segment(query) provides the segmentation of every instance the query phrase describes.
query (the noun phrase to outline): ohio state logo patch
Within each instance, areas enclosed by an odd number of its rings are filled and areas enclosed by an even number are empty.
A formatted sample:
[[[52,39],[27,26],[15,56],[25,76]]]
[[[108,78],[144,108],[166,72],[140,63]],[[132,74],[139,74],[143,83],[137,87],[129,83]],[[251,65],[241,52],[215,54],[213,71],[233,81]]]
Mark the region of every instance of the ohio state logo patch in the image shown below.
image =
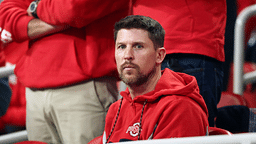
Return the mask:
[[[129,126],[126,132],[127,133],[128,133],[132,136],[134,136],[132,137],[138,136],[139,132],[139,128],[140,124],[138,123],[134,123],[133,126]],[[142,130],[142,129],[141,128],[141,130]]]

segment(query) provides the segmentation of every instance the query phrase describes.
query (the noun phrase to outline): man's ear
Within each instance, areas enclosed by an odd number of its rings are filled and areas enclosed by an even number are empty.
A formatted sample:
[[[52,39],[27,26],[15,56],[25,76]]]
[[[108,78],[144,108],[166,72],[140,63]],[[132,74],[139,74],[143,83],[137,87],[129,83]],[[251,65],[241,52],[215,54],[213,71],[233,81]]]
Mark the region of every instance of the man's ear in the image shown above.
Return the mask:
[[[158,48],[156,52],[157,52],[156,58],[156,62],[157,64],[161,64],[164,59],[166,55],[166,49],[163,47],[159,48]]]

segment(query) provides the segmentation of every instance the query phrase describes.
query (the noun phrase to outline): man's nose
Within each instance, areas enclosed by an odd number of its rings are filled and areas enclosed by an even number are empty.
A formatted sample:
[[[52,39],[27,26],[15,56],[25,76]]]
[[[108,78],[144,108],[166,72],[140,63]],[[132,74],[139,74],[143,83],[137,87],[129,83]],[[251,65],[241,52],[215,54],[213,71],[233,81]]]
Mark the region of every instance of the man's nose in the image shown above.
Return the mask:
[[[129,47],[127,47],[125,51],[124,59],[129,60],[135,59],[134,58],[134,53],[133,48]]]

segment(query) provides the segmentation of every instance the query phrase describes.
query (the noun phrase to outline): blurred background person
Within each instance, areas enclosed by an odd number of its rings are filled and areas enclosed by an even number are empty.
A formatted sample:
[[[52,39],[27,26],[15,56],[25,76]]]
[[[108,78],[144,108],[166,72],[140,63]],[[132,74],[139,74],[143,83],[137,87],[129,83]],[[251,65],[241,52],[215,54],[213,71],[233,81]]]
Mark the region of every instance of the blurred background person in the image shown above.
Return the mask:
[[[71,1],[67,0],[45,0],[41,1],[25,0],[4,0],[0,6],[0,26],[2,29],[1,40],[5,43],[29,41],[27,51],[19,60],[16,64],[15,73],[19,80],[26,88],[26,126],[29,140],[35,140],[50,143],[87,143],[95,137],[101,135],[104,129],[105,118],[108,108],[113,102],[117,100],[118,92],[116,84],[118,79],[114,57],[114,51],[113,28],[115,22],[128,14],[129,4],[129,0],[111,0],[103,2],[99,0],[75,0]]]
[[[199,86],[200,92],[206,103],[209,113],[209,125],[214,127],[214,119],[217,115],[217,105],[220,99],[223,86],[223,78],[224,74],[223,69],[223,62],[225,61],[224,44],[224,38],[226,22],[226,0],[216,0],[212,1],[206,0],[182,0],[178,1],[172,0],[162,0],[161,2],[153,0],[133,0],[133,15],[143,15],[148,16],[158,21],[164,28],[166,32],[165,45],[167,55],[162,65],[162,69],[169,68],[177,72],[183,72],[196,77]]]

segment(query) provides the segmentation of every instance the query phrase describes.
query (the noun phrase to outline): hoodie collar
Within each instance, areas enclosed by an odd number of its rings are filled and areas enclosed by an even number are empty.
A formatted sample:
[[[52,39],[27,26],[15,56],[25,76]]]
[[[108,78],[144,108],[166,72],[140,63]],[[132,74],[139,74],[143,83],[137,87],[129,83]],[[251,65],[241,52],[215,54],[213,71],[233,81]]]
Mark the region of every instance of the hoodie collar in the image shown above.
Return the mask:
[[[137,96],[132,100],[130,94],[129,90],[128,88],[120,93],[121,95],[122,96],[129,101],[145,101],[145,99],[148,99],[149,101],[150,102],[155,100],[159,98],[160,96],[165,95],[187,95],[195,90],[199,92],[199,91],[196,80],[194,77],[181,73],[176,73],[168,69],[166,69],[162,71],[162,75],[157,84],[154,90],[143,95],[139,95]]]

